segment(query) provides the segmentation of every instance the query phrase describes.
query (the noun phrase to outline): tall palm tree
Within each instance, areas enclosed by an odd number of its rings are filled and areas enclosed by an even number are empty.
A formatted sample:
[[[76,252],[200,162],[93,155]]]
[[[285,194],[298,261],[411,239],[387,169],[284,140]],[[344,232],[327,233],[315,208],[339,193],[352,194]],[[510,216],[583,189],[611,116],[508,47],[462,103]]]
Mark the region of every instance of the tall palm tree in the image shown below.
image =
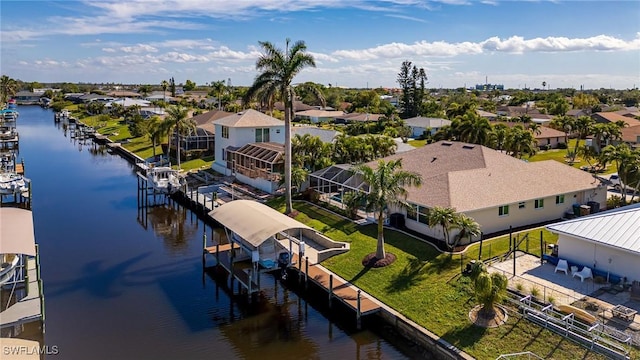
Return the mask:
[[[188,113],[188,109],[178,105],[169,107],[167,111],[167,116],[164,121],[162,127],[166,132],[169,140],[172,129],[174,131],[176,138],[176,151],[177,165],[178,171],[181,167],[180,160],[180,146],[179,142],[180,136],[180,131],[184,124],[187,119]],[[170,142],[168,139],[168,144]]]
[[[500,151],[504,150],[508,134],[510,130],[506,124],[502,123],[498,123],[494,125],[493,124],[491,133],[489,135],[489,143],[491,147],[495,149]]]
[[[443,230],[443,234],[444,240],[446,245],[449,246],[450,242],[449,240],[450,236],[449,232],[456,222],[457,216],[455,208],[441,207],[437,206],[429,210],[428,217],[428,224],[430,227],[441,226]]]
[[[153,158],[155,162],[156,152],[156,146],[159,141],[163,130],[161,126],[161,122],[157,116],[152,116],[147,122],[145,130],[147,135],[151,139],[152,143]]]
[[[595,120],[589,116],[581,116],[576,119],[574,124],[577,135],[575,147],[573,152],[571,152],[572,156],[571,161],[575,161],[575,157],[580,144],[581,139],[592,133],[593,129],[593,125],[595,124]]]
[[[6,75],[2,75],[0,78],[0,90],[1,98],[0,103],[6,103],[9,97],[14,96],[18,88],[18,84],[16,80],[11,78]]]
[[[372,211],[376,213],[377,219],[377,247],[375,255],[376,259],[385,259],[386,255],[384,247],[384,215],[386,207],[393,207],[408,208],[408,204],[406,198],[408,194],[407,187],[412,186],[419,187],[422,183],[422,178],[419,174],[402,170],[402,159],[386,161],[379,160],[375,169],[365,164],[358,165],[354,168],[354,172],[362,177],[363,181],[370,187],[368,193],[365,197],[367,211]]]
[[[166,91],[169,86],[169,82],[165,80],[162,80],[161,85],[161,86],[163,90],[163,100],[166,104]]]
[[[565,144],[569,145],[568,144],[568,137],[570,133],[574,130],[575,124],[576,119],[570,116],[564,115],[555,117],[550,123],[550,126],[555,129],[561,131],[565,132]]]
[[[257,94],[264,93],[269,89],[277,89],[276,93],[284,103],[285,111],[285,171],[286,213],[292,212],[291,187],[291,121],[292,105],[295,98],[295,92],[292,82],[295,76],[307,67],[316,67],[314,56],[306,52],[307,47],[303,41],[296,41],[293,45],[288,37],[285,42],[287,48],[283,51],[270,42],[259,42],[263,52],[256,63],[256,69],[262,72],[255,79],[245,96],[246,99],[253,99]]]

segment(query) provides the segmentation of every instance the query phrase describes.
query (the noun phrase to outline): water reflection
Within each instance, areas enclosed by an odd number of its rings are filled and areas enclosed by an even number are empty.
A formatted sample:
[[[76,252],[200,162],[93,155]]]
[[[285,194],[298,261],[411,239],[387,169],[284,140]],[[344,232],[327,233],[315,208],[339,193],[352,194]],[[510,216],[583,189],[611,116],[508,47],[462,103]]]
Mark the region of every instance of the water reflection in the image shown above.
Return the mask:
[[[188,220],[189,210],[177,205],[173,202],[167,199],[167,203],[146,207],[141,209],[138,214],[138,223],[146,229],[150,226],[156,235],[163,240],[166,249],[173,253],[184,253],[189,247],[188,240],[193,238],[198,232],[198,221],[193,222]]]

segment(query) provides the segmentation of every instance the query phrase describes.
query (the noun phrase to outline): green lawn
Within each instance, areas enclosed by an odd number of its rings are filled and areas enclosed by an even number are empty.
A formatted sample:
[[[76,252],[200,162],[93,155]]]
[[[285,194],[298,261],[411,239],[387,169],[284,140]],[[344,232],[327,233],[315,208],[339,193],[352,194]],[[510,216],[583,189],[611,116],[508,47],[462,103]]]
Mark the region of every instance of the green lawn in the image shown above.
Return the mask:
[[[398,256],[396,262],[386,268],[374,269],[364,268],[361,264],[362,257],[376,250],[376,225],[360,226],[307,203],[295,203],[294,207],[299,212],[296,219],[322,232],[334,240],[349,242],[352,249],[345,254],[329,258],[323,265],[405,315],[478,359],[495,359],[499,354],[526,351],[531,351],[546,358],[563,359],[598,359],[602,357],[529,322],[512,317],[506,324],[494,329],[479,328],[469,323],[468,312],[476,303],[472,295],[468,278],[460,276],[460,255],[442,254],[428,244],[393,230],[385,230],[386,250]],[[488,248],[490,243],[493,252],[504,251],[508,248],[509,240],[507,235],[502,237],[485,241],[483,245],[483,257],[488,257]],[[465,262],[478,256],[477,244],[469,248]],[[284,210],[282,198],[271,201],[270,205],[280,210]],[[555,242],[554,238],[544,233],[546,242]],[[529,236],[539,239],[539,229]],[[536,247],[539,254],[539,240]]]

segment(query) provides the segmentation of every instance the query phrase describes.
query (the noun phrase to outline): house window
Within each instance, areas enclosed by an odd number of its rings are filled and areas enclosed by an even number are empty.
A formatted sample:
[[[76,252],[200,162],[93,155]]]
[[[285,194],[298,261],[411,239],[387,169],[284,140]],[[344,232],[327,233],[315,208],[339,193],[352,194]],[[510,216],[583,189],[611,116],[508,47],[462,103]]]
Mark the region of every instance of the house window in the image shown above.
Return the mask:
[[[509,207],[508,205],[504,205],[499,207],[499,216],[508,216],[509,212]]]
[[[409,206],[407,210],[407,217],[408,219],[416,221],[417,219],[417,205],[411,204],[409,204]]]
[[[269,128],[258,128],[256,129],[255,130],[255,142],[269,142],[270,140],[269,132]]]
[[[535,202],[535,209],[540,209],[544,207],[544,199],[536,199]]]
[[[222,138],[228,139],[229,137],[229,127],[227,126],[222,126]]]
[[[524,209],[526,205],[526,203],[524,202],[519,202],[518,207],[520,209]]]
[[[280,134],[280,129],[276,129],[276,134]]]
[[[565,200],[565,196],[563,195],[557,195],[556,198],[555,202],[558,206],[558,204],[563,204]]]
[[[428,225],[429,208],[420,206],[418,206],[418,222]]]

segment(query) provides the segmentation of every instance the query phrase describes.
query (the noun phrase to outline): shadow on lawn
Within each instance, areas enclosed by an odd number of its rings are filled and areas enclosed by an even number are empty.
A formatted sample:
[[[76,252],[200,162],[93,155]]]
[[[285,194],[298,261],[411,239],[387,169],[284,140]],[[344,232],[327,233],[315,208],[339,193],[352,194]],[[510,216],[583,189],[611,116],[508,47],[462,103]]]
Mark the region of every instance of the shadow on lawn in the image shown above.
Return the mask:
[[[408,258],[408,263],[402,271],[398,274],[393,276],[390,280],[390,284],[387,286],[386,291],[390,292],[395,291],[400,291],[407,290],[421,281],[426,277],[422,271],[424,267],[427,263],[415,257]]]
[[[468,348],[480,341],[486,332],[488,328],[481,327],[471,324],[470,324],[462,328],[453,329],[445,333],[442,337],[455,346],[459,348]]]

